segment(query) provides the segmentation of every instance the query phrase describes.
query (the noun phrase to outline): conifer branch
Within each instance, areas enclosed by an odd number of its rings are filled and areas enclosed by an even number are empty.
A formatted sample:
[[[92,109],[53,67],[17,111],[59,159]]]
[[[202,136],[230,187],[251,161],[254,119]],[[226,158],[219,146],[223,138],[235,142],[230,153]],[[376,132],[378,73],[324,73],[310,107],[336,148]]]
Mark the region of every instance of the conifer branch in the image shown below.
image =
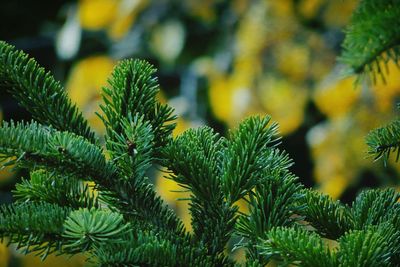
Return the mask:
[[[221,178],[221,174],[222,152],[225,148],[226,140],[213,132],[212,128],[206,127],[202,127],[195,130],[189,130],[180,135],[163,150],[163,156],[168,159],[166,164],[172,173],[169,178],[174,180],[184,188],[192,191],[190,209],[192,216],[192,224],[195,236],[199,241],[207,247],[210,255],[218,255],[223,256],[223,250],[233,231],[235,220],[236,207],[231,207],[233,203],[225,202],[224,195],[222,191]]]
[[[338,244],[331,249],[323,241],[320,236],[313,232],[308,231],[302,228],[290,228],[280,227],[272,229],[268,234],[268,239],[264,239],[263,243],[259,247],[261,254],[268,258],[273,258],[285,264],[293,264],[312,267],[323,266],[339,266],[343,267],[348,266],[396,266],[398,258],[394,257],[398,252],[399,232],[389,224],[383,224],[379,226],[368,227],[362,230],[352,230],[343,235],[338,241]]]
[[[59,82],[54,79],[50,72],[46,72],[36,61],[23,52],[8,44],[0,40],[0,83],[5,84],[8,89],[23,107],[31,113],[34,119],[43,124],[51,126],[60,131],[68,131],[84,137],[92,143],[96,142],[95,136],[89,127],[87,122],[77,108],[68,97],[64,89]]]
[[[382,216],[379,225],[378,223],[379,231],[385,236],[386,242],[390,243],[391,253],[391,263],[395,266],[399,266],[400,264],[400,208],[400,204],[396,202],[396,204],[383,218]]]
[[[117,182],[108,190],[103,191],[100,196],[102,200],[122,213],[128,222],[133,222],[138,221],[141,229],[147,229],[147,230],[155,228],[159,230],[162,235],[166,238],[176,239],[177,237],[184,238],[186,237],[184,225],[173,210],[165,204],[165,203],[155,192],[153,185],[141,179],[133,179],[129,181],[122,180]]]
[[[377,225],[381,223],[383,218],[398,206],[398,202],[400,198],[400,194],[391,188],[392,189],[378,190],[367,190],[360,193],[355,200],[352,205],[352,211],[354,219],[354,229],[362,229],[373,225]]]
[[[329,196],[310,190],[306,190],[304,197],[300,202],[304,204],[305,208],[299,211],[299,215],[304,216],[304,220],[308,222],[324,237],[335,240],[354,227],[353,216],[350,208],[339,201],[333,201]]]
[[[194,248],[190,242],[183,245],[177,245],[168,240],[161,239],[158,235],[151,231],[141,232],[143,231],[137,231],[125,237],[126,243],[118,243],[101,246],[96,249],[96,257],[100,266],[203,266],[234,266],[230,262],[224,261],[215,262],[217,261],[211,256],[206,255],[204,249],[200,247],[196,247]]]
[[[42,123],[5,123],[0,129],[0,160],[3,166],[12,164],[31,170],[31,179],[22,181],[14,192],[18,203],[0,207],[0,237],[6,237],[28,252],[35,251],[44,257],[55,251],[65,254],[88,253],[92,260],[102,266],[234,266],[235,262],[226,255],[225,247],[233,233],[243,238],[236,247],[245,247],[247,258],[245,266],[264,266],[274,259],[280,263],[307,266],[398,266],[400,262],[400,195],[393,190],[371,190],[361,193],[350,208],[322,194],[306,191],[288,168],[293,164],[287,153],[278,149],[277,124],[270,124],[270,117],[253,117],[245,120],[226,140],[207,127],[186,131],[173,141],[171,134],[174,127],[172,109],[157,102],[155,98],[158,90],[153,67],[144,61],[128,60],[121,62],[115,69],[110,80],[110,87],[104,89],[103,121],[107,125],[106,146],[111,159],[106,160],[102,149],[97,145],[80,114],[61,91],[61,87],[32,60],[4,43],[0,43],[0,80],[4,80],[23,104],[32,101],[33,112],[54,110],[47,92],[53,92],[58,104],[68,117],[66,129],[60,127],[57,115],[47,115],[40,119]],[[193,234],[186,232],[182,222],[155,192],[154,187],[146,175],[154,161],[167,166],[171,172],[170,178],[191,191],[190,210],[192,217]],[[102,202],[101,206],[82,180],[94,180]],[[250,206],[247,213],[239,212],[235,203],[242,199]],[[336,247],[328,247],[322,237],[336,239]],[[44,88],[44,93],[36,92],[38,84]],[[386,134],[392,142],[398,136]],[[28,93],[19,92],[21,88],[28,88]],[[307,227],[304,222],[310,223],[312,227]],[[44,107],[49,102],[50,108]]]
[[[117,174],[115,166],[107,162],[100,148],[90,143],[84,138],[68,132],[60,132],[55,130],[50,127],[44,126],[34,122],[30,123],[23,123],[5,122],[0,129],[0,152],[2,156],[1,160],[6,164],[16,164],[20,167],[37,168],[43,168],[57,172],[63,175],[73,175],[79,178],[86,178],[104,184],[108,184]]]
[[[126,239],[124,243],[111,244],[100,246],[96,249],[96,256],[99,266],[178,266],[179,258],[180,256],[177,252],[177,247],[169,241],[161,240],[153,234],[146,234],[142,232],[139,232],[134,235],[129,235]],[[185,264],[180,265],[185,267]]]
[[[106,126],[106,145],[112,159],[119,167],[122,180],[115,182],[104,196],[107,203],[116,207],[129,218],[145,222],[145,225],[149,223],[159,229],[169,230],[179,235],[183,235],[184,231],[183,225],[171,209],[166,206],[156,194],[153,187],[144,175],[152,162],[157,159],[159,149],[167,143],[175,126],[173,122],[176,117],[172,115],[173,109],[166,105],[162,105],[155,100],[159,89],[156,78],[152,77],[155,71],[154,67],[145,61],[137,60],[123,60],[116,66],[109,80],[109,87],[103,88],[103,96],[104,104],[100,106],[104,114],[100,116]]]
[[[246,239],[239,245],[248,248],[249,259],[256,260],[264,264],[268,263],[261,258],[257,247],[260,238],[267,238],[268,233],[275,227],[282,226],[293,226],[295,222],[300,219],[297,215],[303,207],[297,204],[301,197],[302,185],[297,182],[297,177],[288,172],[282,174],[278,173],[265,179],[263,183],[256,186],[254,191],[249,194],[249,214],[240,216],[237,222],[236,229],[237,233]]]
[[[265,162],[271,153],[271,148],[275,147],[279,138],[277,138],[277,124],[268,125],[271,119],[268,115],[265,117],[251,117],[245,120],[241,123],[236,131],[231,132],[229,140],[226,146],[224,160],[222,166],[224,172],[222,178],[223,191],[231,203],[235,202],[246,195],[261,179],[260,178],[266,168]]]
[[[372,74],[375,80],[375,75],[378,74],[384,78],[385,70],[383,69],[389,60],[393,60],[398,66],[400,62],[400,23],[399,19],[400,13],[400,2],[397,0],[362,0],[354,12],[350,24],[346,30],[346,36],[343,45],[343,51],[340,60],[349,66],[352,72],[357,74],[364,73],[368,73]]]
[[[123,222],[123,216],[120,214],[106,210],[90,209],[84,209],[75,210],[71,212],[66,220],[65,219],[64,226],[63,236],[67,241],[65,245],[65,250],[79,252],[88,250],[95,246],[99,246],[105,243],[109,244],[122,243],[124,235],[128,234],[130,225]]]
[[[111,196],[109,204],[118,208],[125,214],[135,214],[145,218],[163,229],[173,229],[179,233],[183,233],[183,225],[174,213],[163,202],[155,193],[152,185],[148,184],[145,177],[134,177],[128,181],[124,181],[114,165],[106,160],[100,148],[88,142],[83,138],[70,133],[56,131],[50,127],[45,127],[34,122],[28,123],[5,123],[0,129],[0,151],[6,164],[16,164],[21,167],[36,168],[44,168],[50,171],[55,171],[61,175],[72,176],[79,178],[92,180],[98,183],[99,189],[104,190],[102,194]]]
[[[396,244],[389,243],[388,237],[376,228],[372,228],[364,230],[359,230],[351,231],[339,239],[340,249],[337,254],[338,261],[341,263],[341,266],[392,266],[391,261],[392,251],[391,246]]]
[[[118,133],[112,129],[109,129],[109,138],[106,139],[107,147],[110,152],[111,157],[120,170],[121,174],[127,179],[138,179],[145,176],[146,172],[152,163],[153,157],[153,147],[154,137],[151,126],[148,121],[145,121],[143,116],[137,115],[133,118],[126,119],[122,117],[121,122],[121,133]]]
[[[169,177],[183,186],[191,190],[195,196],[205,200],[211,200],[220,194],[220,182],[219,178],[221,170],[220,166],[222,159],[222,155],[221,150],[224,149],[224,139],[219,137],[219,135],[214,133],[212,129],[208,127],[200,127],[202,128],[188,130],[179,136],[163,150],[163,156],[168,159],[167,165],[173,173]]]
[[[323,242],[320,236],[314,232],[310,232],[300,228],[277,227],[272,229],[268,234],[268,239],[265,239],[263,243],[259,246],[260,252],[263,255],[268,259],[273,258],[279,261],[284,265],[293,264],[301,266],[316,267],[325,266],[330,267],[343,266],[339,265],[334,255]],[[345,266],[358,266],[356,265],[342,265]]]
[[[271,177],[262,184],[258,185],[255,189],[249,196],[249,216],[240,216],[237,226],[238,232],[243,236],[250,239],[255,240],[259,237],[264,237],[273,227],[282,226],[290,226],[299,219],[292,216],[298,214],[302,207],[297,204],[302,195],[301,194],[302,185],[297,182],[297,177],[287,172],[283,177],[277,176]]]
[[[366,142],[369,147],[368,153],[374,155],[375,159],[383,158],[385,165],[391,153],[396,153],[396,160],[398,160],[400,153],[400,120],[396,120],[391,123],[383,127],[378,128],[373,130],[368,134],[366,138]]]
[[[22,179],[21,183],[16,184],[16,190],[13,191],[13,195],[16,202],[45,202],[55,204],[64,207],[69,207],[74,209],[83,208],[99,208],[98,198],[90,190],[88,185],[79,180],[68,177],[64,177],[51,173],[45,172],[44,170],[32,171],[29,180]]]
[[[172,132],[175,127],[175,123],[173,122],[176,118],[173,114],[173,109],[167,105],[162,105],[156,101],[156,96],[159,90],[157,80],[153,75],[156,71],[154,67],[145,61],[139,60],[122,60],[115,68],[109,80],[109,87],[103,88],[103,99],[105,104],[100,106],[105,116],[100,116],[106,125],[108,139],[114,137],[115,133],[124,135],[122,122],[124,118],[129,120],[139,116],[144,116],[143,120],[148,122],[151,125],[154,137],[154,148],[156,155],[159,148],[165,145],[171,137]],[[125,143],[130,140],[126,137]],[[111,139],[111,141],[117,142],[117,140]]]
[[[35,252],[44,259],[47,255],[56,251],[60,251],[65,241],[62,237],[63,225],[64,221],[67,217],[70,211],[69,209],[63,208],[53,204],[43,203],[26,203],[20,204],[4,205],[0,206],[0,235],[1,239],[8,238],[10,243],[16,244],[18,248],[26,254],[28,253]]]

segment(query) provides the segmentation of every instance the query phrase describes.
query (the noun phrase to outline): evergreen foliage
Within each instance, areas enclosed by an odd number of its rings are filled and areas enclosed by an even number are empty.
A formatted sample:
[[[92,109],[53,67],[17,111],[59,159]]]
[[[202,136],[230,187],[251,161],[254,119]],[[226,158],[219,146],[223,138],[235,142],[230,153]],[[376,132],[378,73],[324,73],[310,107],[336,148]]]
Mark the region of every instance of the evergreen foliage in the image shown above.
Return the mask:
[[[332,267],[337,266],[337,260],[318,234],[304,230],[305,229],[293,228],[279,227],[273,229],[269,232],[267,237],[260,246],[261,254],[268,258],[274,258],[283,265],[288,264],[299,264],[302,266],[311,266],[309,267],[325,266]]]
[[[341,61],[349,66],[352,73],[360,74],[364,73],[371,74],[375,80],[378,73],[384,80],[385,72],[385,66],[389,60],[393,60],[396,64],[400,64],[400,23],[399,19],[400,13],[400,1],[396,0],[361,0],[358,7],[354,12],[350,23],[346,30],[346,36],[343,44],[343,50],[341,58],[340,56]]]
[[[387,68],[387,63],[392,60],[399,68],[400,58],[400,1],[396,0],[361,0],[358,6],[354,12],[350,23],[346,30],[346,36],[342,45],[343,49],[340,60],[349,67],[350,73],[363,74],[370,74],[375,82],[379,75],[385,83],[385,77],[388,73]],[[376,159],[383,158],[386,164],[391,152],[397,152],[396,161],[399,157],[400,140],[399,139],[400,121],[396,120],[389,124],[371,131],[366,140],[369,147],[369,153],[373,155]]]
[[[375,159],[383,158],[384,162],[386,163],[389,157],[392,152],[396,153],[396,160],[400,159],[399,158],[400,148],[400,120],[396,120],[387,125],[373,130],[367,135],[366,140],[367,144],[369,147],[369,153],[374,156]]]
[[[90,129],[87,122],[77,108],[68,97],[60,82],[56,81],[52,75],[43,68],[39,66],[37,62],[22,51],[15,50],[13,46],[9,45],[3,41],[0,41],[0,83],[6,86],[11,93],[20,102],[18,103],[31,113],[35,120],[45,125],[51,125],[56,129],[62,131],[68,131],[86,137],[91,143],[96,142],[95,135]]]
[[[16,244],[18,249],[26,253],[34,252],[42,256],[43,259],[49,254],[60,250],[65,241],[62,236],[63,228],[63,222],[67,219],[70,209],[61,207],[55,204],[51,204],[38,202],[34,202],[30,203],[4,205],[0,207],[0,236],[7,239],[10,244]]]
[[[16,185],[16,189],[13,196],[16,202],[28,202],[32,201],[37,202],[44,202],[57,204],[61,206],[66,206],[74,209],[81,208],[90,208],[99,206],[98,198],[95,195],[93,189],[92,190],[86,182],[86,184],[80,180],[76,179],[64,179],[64,177],[53,173],[49,173],[42,170],[32,171],[30,175],[30,179],[22,179],[22,181]]]
[[[102,242],[118,243],[123,242],[122,235],[126,234],[130,227],[128,223],[123,223],[123,217],[121,214],[107,210],[91,209],[90,210],[85,208],[72,211],[64,222],[63,237],[69,241],[65,246],[68,250],[83,251],[87,250],[96,245],[101,245]]]
[[[340,201],[333,201],[329,196],[311,190],[307,190],[302,201],[304,202],[305,208],[298,213],[303,216],[306,221],[313,227],[318,230],[319,234],[323,237],[331,239],[337,239],[350,229],[353,224],[352,220],[351,209],[347,205],[343,205]]]
[[[393,190],[367,190],[362,192],[351,205],[346,205],[327,196],[305,188],[289,170],[293,163],[285,151],[279,149],[278,127],[270,118],[257,116],[246,119],[225,139],[207,126],[188,130],[176,138],[172,137],[175,117],[171,107],[159,103],[156,98],[159,88],[154,74],[155,70],[149,63],[139,60],[124,60],[115,67],[107,87],[103,89],[102,119],[106,127],[105,148],[102,148],[81,114],[67,97],[59,82],[25,54],[4,42],[0,42],[0,80],[10,91],[33,115],[35,122],[5,122],[0,129],[0,157],[2,166],[12,165],[30,170],[30,177],[21,181],[14,191],[15,203],[0,207],[0,236],[26,253],[35,252],[44,259],[49,253],[68,254],[85,253],[90,261],[100,266],[238,266],[227,251],[229,242],[240,239],[233,247],[246,250],[246,266],[263,266],[271,262],[284,266],[291,264],[302,266],[400,266],[400,195]],[[379,66],[383,49],[391,49],[387,55],[397,61],[395,45],[381,40],[372,41],[360,31],[368,25],[364,21],[373,8],[382,7],[371,19],[382,29],[381,23],[388,23],[398,11],[395,1],[371,1],[361,1],[348,32],[343,59],[358,73],[364,70],[374,70],[373,64]],[[167,168],[167,178],[175,181],[190,193],[189,201],[193,232],[188,232],[176,214],[157,194],[148,176],[151,167],[160,165]],[[397,124],[371,133],[368,139],[371,150],[378,158],[398,149]],[[391,40],[397,29],[385,29],[381,37]],[[239,210],[238,201],[243,201],[248,207],[247,213]],[[367,40],[366,50],[359,50],[359,42]],[[361,54],[367,51],[375,53],[368,56]],[[86,181],[95,182],[91,188]]]

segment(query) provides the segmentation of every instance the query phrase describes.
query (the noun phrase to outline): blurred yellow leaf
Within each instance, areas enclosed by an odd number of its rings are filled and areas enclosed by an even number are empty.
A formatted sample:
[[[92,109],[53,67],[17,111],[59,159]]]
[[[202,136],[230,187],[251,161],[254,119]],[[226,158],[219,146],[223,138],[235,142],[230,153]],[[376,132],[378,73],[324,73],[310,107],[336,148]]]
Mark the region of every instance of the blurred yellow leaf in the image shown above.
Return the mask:
[[[179,55],[184,46],[185,38],[186,33],[182,23],[176,20],[170,20],[156,26],[152,32],[150,46],[153,52],[162,60],[168,63],[173,62]]]
[[[278,1],[266,1],[272,10],[273,12],[271,13],[279,17],[293,17],[293,1],[289,0],[282,0]]]
[[[328,81],[324,84],[320,85],[314,93],[314,100],[319,110],[329,117],[334,117],[346,115],[354,106],[354,105],[359,98],[361,92],[360,88],[355,88],[354,77],[343,79],[335,79],[332,81]]]
[[[328,3],[327,7],[324,13],[324,19],[327,24],[332,27],[342,27],[348,24],[349,21],[352,13],[359,1],[353,0],[341,1],[333,0],[329,0]]]
[[[120,17],[113,22],[108,30],[108,32],[109,36],[115,40],[121,39],[128,31],[131,27],[134,21],[135,17],[134,13],[130,13],[122,17]]]
[[[116,40],[120,39],[125,36],[134,23],[137,16],[148,4],[150,2],[147,0],[121,0],[114,20],[110,24],[108,29],[108,33],[110,37]]]
[[[333,122],[326,122],[313,127],[307,134],[307,139],[315,165],[313,172],[319,189],[335,198],[338,198],[346,188],[348,184],[352,182],[357,168],[349,167],[350,163],[356,166],[355,162],[359,158],[353,158],[349,159],[346,146],[348,143],[349,139],[346,139],[349,134],[348,120],[344,118]]]
[[[338,199],[349,185],[351,180],[349,177],[341,176],[342,175],[338,175],[334,176],[326,177],[323,182],[322,182],[318,188],[321,191],[329,195],[334,199]]]
[[[299,11],[305,18],[310,19],[318,15],[318,12],[324,2],[327,2],[323,0],[301,0],[299,6]]]
[[[14,177],[15,172],[12,171],[12,168],[15,166],[8,166],[3,169],[0,170],[0,185],[10,182]]]
[[[335,52],[331,47],[327,45],[328,40],[319,34],[314,32],[310,32],[308,36],[307,42],[307,46],[310,52],[309,57],[309,74],[311,79],[316,83],[320,81],[325,77],[331,72],[333,67],[337,62],[336,58],[337,56]]]
[[[235,81],[223,79],[217,79],[212,82],[209,93],[210,103],[215,116],[219,119],[227,123],[231,126],[233,126],[239,122],[243,118],[247,115],[249,115],[251,104],[253,102],[253,98],[252,93],[249,88],[236,86]]]
[[[41,261],[40,257],[38,257],[33,254],[29,254],[27,255],[22,257],[21,260],[21,266],[24,267],[56,267],[54,266],[61,267],[76,267],[85,266],[85,264],[86,258],[81,255],[75,255],[71,257],[63,256],[56,256],[52,254],[47,257],[45,261]]]
[[[121,39],[133,25],[138,13],[147,6],[149,0],[79,0],[79,18],[82,28],[89,30],[106,30],[110,37],[116,40]]]
[[[265,19],[267,8],[266,1],[259,1],[255,2],[250,6],[248,11],[242,19],[239,25],[236,35],[236,53],[239,58],[257,56],[262,48],[266,46],[266,30]]]
[[[200,1],[196,0],[187,0],[182,2],[187,6],[188,12],[190,14],[195,17],[197,17],[202,20],[206,22],[210,22],[214,21],[216,17],[215,10],[213,7],[218,0],[204,0]]]
[[[179,135],[185,131],[186,130],[190,128],[190,122],[189,122],[185,120],[181,117],[179,117],[176,122],[176,128],[174,129],[173,134],[175,137]]]
[[[89,30],[99,30],[105,27],[111,23],[117,15],[118,5],[120,1],[118,0],[79,0],[79,16],[82,27]]]
[[[307,77],[309,70],[309,64],[310,52],[307,46],[289,43],[285,43],[279,46],[278,46],[275,54],[277,57],[277,69],[287,76],[292,80],[297,82],[304,81]]]
[[[0,267],[7,267],[10,259],[10,253],[9,248],[4,244],[8,241],[4,240],[1,244],[0,242]]]
[[[272,116],[273,120],[279,122],[279,129],[281,134],[286,135],[296,130],[302,123],[304,119],[304,110],[308,95],[307,91],[283,79],[279,80],[272,77],[265,77],[260,83],[258,95],[264,109],[266,113],[270,114]]]
[[[216,118],[223,121],[228,121],[230,118],[233,111],[232,94],[232,90],[229,85],[228,81],[223,77],[211,81],[209,92],[209,97],[211,106],[213,111]]]
[[[241,199],[239,200],[233,204],[236,205],[237,205],[239,209],[240,212],[247,214],[249,211],[248,202],[247,202],[243,199]]]
[[[247,9],[249,5],[250,0],[233,0],[232,3],[232,8],[236,13],[238,15],[242,15]]]

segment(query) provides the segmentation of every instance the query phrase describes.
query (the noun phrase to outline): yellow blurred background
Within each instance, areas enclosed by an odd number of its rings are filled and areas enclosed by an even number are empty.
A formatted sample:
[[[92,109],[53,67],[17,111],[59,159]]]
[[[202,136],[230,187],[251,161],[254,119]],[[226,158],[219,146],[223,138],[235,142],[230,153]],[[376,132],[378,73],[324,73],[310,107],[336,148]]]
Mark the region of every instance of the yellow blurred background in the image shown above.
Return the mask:
[[[117,61],[126,57],[144,58],[156,65],[161,87],[160,100],[174,106],[179,117],[175,136],[188,128],[207,124],[224,134],[247,116],[254,114],[269,114],[279,123],[284,146],[294,158],[295,164],[293,171],[300,177],[302,182],[345,202],[350,202],[361,188],[376,186],[398,186],[398,164],[391,162],[387,168],[367,157],[364,139],[368,131],[393,119],[400,90],[400,70],[393,64],[389,64],[389,74],[386,83],[379,81],[375,84],[363,79],[356,84],[356,77],[342,77],[344,67],[335,60],[340,53],[344,30],[358,1],[316,0],[252,0],[190,0],[184,1],[162,0],[82,0],[78,1],[54,1],[48,14],[37,21],[37,27],[29,33],[1,33],[4,38],[18,47],[27,50],[64,82],[67,91],[100,136],[104,133],[104,127],[94,112],[99,112],[100,92]],[[0,247],[0,266],[85,266],[84,257],[53,257],[42,263],[32,256],[22,257],[12,246],[9,250],[4,245]],[[176,200],[185,196],[174,182],[164,178],[160,171],[155,178],[156,189],[163,198],[179,212],[189,230],[190,220],[187,202]],[[4,170],[0,172],[1,202],[10,202],[10,190],[21,175]],[[24,112],[16,107],[6,94],[2,93],[4,119],[28,117]],[[19,23],[24,23],[23,11],[19,10]],[[15,12],[11,3],[8,12]]]

